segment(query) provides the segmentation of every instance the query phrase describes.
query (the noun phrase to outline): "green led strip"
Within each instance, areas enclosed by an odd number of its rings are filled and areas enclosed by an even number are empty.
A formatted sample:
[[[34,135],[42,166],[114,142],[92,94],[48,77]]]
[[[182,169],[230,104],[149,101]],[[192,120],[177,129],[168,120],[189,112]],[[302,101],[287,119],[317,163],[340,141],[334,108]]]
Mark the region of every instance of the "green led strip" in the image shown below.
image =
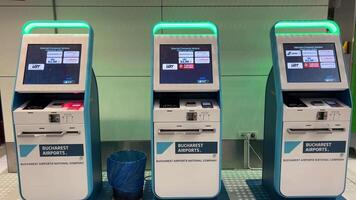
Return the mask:
[[[338,35],[340,34],[340,30],[338,25],[333,21],[329,20],[313,20],[311,21],[282,21],[278,22],[274,25],[275,30],[282,29],[304,29],[309,28],[311,29],[324,28],[328,30],[328,34],[333,34]],[[307,32],[303,33],[297,32],[299,33],[276,33],[276,35],[281,35],[300,34],[321,34],[319,33],[311,32]]]
[[[156,24],[153,29],[153,34],[156,34],[158,31],[163,30],[170,30],[189,29],[205,29],[210,31],[215,35],[217,35],[218,31],[216,25],[210,22],[161,22],[157,24]]]
[[[91,31],[92,30],[91,26],[87,23],[83,21],[53,21],[49,20],[47,21],[30,21],[25,24],[22,29],[22,34],[30,34],[34,29],[43,28],[72,28],[70,29],[76,28],[80,28],[87,29]]]

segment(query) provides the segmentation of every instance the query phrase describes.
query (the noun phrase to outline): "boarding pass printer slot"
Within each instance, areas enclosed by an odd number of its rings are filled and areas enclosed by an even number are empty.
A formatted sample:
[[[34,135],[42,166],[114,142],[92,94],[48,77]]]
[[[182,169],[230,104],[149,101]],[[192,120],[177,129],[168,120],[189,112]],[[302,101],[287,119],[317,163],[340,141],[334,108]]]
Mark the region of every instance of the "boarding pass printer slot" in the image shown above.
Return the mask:
[[[288,128],[287,131],[290,134],[305,134],[309,133],[322,134],[331,134],[337,132],[343,132],[346,130],[343,128]]]
[[[168,134],[166,135],[175,134],[202,134],[211,133],[215,133],[215,129],[159,129],[158,133],[161,134]]]

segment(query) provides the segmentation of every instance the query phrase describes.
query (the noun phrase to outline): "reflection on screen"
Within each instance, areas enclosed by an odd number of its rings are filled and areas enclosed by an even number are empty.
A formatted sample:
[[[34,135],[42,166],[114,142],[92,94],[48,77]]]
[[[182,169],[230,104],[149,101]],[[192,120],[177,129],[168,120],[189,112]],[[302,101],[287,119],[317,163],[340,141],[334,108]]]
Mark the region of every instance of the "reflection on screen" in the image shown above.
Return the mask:
[[[80,67],[81,49],[81,44],[28,44],[24,75],[23,84],[78,84],[79,82]]]
[[[169,84],[209,84],[213,83],[212,72],[212,61],[211,44],[161,44],[160,47],[160,83]]]
[[[334,43],[287,43],[283,44],[284,50],[284,55],[288,82],[340,82],[340,78],[336,53]]]

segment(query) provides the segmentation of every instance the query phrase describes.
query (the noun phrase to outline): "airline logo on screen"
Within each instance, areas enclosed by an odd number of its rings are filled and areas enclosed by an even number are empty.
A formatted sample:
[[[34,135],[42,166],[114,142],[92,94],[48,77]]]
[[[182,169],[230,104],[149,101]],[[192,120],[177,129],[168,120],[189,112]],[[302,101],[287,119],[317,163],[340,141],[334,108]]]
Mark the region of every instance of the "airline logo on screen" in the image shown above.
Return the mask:
[[[325,50],[310,49],[306,50],[286,50],[285,53],[287,60],[287,69],[305,69],[312,68],[331,69],[336,68],[336,61],[335,57],[334,52],[333,50]],[[290,62],[290,61],[294,61],[295,62]]]
[[[195,69],[197,64],[210,64],[210,52],[208,51],[189,51],[185,50],[183,51],[178,51],[178,64],[163,64],[162,67],[163,70],[193,70]]]
[[[176,64],[163,64],[162,69],[165,70],[178,70],[178,65]]]
[[[288,70],[289,69],[303,69],[303,63],[297,62],[291,62],[287,63]]]
[[[44,64],[29,64],[28,66],[28,70],[44,70]]]
[[[78,64],[79,62],[80,52],[78,51],[63,51],[62,49],[58,49],[54,51],[52,50],[47,51],[46,65],[47,64]]]
[[[301,51],[299,50],[287,50],[286,52],[286,56],[291,57],[297,57],[301,56]]]

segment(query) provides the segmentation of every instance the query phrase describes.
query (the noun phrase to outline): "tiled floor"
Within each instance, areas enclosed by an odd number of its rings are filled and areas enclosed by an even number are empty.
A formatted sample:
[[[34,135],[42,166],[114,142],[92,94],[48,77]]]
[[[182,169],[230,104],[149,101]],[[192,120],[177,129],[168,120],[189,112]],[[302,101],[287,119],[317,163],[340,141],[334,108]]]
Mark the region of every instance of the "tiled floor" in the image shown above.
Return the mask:
[[[21,199],[18,194],[18,193],[17,174],[13,173],[9,173],[3,172],[4,173],[0,174],[0,199],[3,200],[14,200]]]
[[[0,144],[0,157],[4,156],[6,153],[6,151],[5,144]]]
[[[1,173],[7,169],[7,162],[5,154],[6,153],[5,146],[6,145],[0,145],[0,173]]]
[[[348,185],[352,185],[352,187],[347,187],[345,191],[345,195],[344,195],[346,199],[356,199],[356,158],[349,158],[348,165],[347,179],[347,183]]]
[[[223,170],[222,174],[224,183],[226,187],[227,192],[231,200],[255,200],[253,199],[262,200],[270,200],[269,196],[261,185],[261,170]],[[20,199],[18,194],[17,179],[17,174],[13,173],[11,174],[3,172],[0,176],[0,200],[15,200]],[[346,199],[351,200],[356,199],[356,174],[354,171],[356,170],[353,166],[354,162],[356,165],[356,160],[352,160],[350,165],[353,169],[348,171],[347,187],[343,196]],[[99,199],[102,200],[107,199],[111,199],[111,189],[106,180],[106,175],[104,172],[104,184],[103,191]],[[150,175],[148,171],[146,175]]]
[[[269,196],[261,185],[261,178],[262,174],[261,170],[223,170],[222,174],[223,180],[225,187],[230,199],[242,199],[249,200],[256,199],[260,200],[265,199],[270,199]],[[20,199],[18,192],[17,173],[6,173],[6,156],[2,156],[0,159],[0,200],[15,200]],[[354,157],[349,159],[348,164],[347,182],[347,186],[343,196],[345,199],[352,200],[356,199],[356,157]],[[111,199],[111,188],[107,182],[106,173],[103,173],[104,185],[102,194],[100,195],[100,199]],[[148,171],[146,175],[150,175]]]

